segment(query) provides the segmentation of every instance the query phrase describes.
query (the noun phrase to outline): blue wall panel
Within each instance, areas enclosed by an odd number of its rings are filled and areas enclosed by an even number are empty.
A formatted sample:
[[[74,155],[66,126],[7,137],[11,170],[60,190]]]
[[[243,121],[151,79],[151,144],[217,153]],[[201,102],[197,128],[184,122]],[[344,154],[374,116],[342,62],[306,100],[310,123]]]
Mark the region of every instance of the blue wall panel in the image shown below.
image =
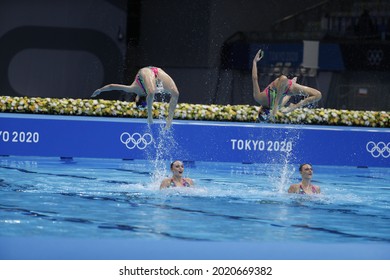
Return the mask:
[[[0,115],[0,155],[46,156],[139,159],[153,159],[158,158],[170,160],[177,159],[196,161],[279,163],[285,162],[294,163],[309,162],[314,164],[333,165],[372,166],[390,167],[390,129],[297,125],[193,121],[174,121],[173,128],[168,131],[163,131],[163,122],[158,121],[149,128],[145,119],[91,117],[72,117],[41,115],[4,114]]]

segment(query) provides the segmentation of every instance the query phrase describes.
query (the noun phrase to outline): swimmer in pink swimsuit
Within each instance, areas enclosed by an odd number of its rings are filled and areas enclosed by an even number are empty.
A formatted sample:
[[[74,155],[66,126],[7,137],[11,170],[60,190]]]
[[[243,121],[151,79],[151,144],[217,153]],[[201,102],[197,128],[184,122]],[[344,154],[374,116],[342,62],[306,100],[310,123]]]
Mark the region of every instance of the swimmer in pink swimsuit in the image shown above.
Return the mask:
[[[147,91],[146,86],[145,88],[145,83],[142,76],[138,72],[135,78],[136,83],[143,89],[145,96],[148,94]],[[154,78],[157,79],[158,75],[158,69],[159,68],[150,66],[148,67],[154,74]]]
[[[189,182],[187,182],[187,180],[183,178],[182,179],[180,183],[182,187],[189,187],[191,186]],[[171,178],[170,183],[166,188],[177,187],[178,187],[177,183],[175,182],[173,178]]]
[[[148,115],[148,122],[149,124],[153,123],[153,102],[155,93],[162,92],[170,94],[170,98],[168,110],[168,115],[166,119],[166,129],[170,128],[174,116],[174,112],[178,102],[179,92],[173,79],[163,70],[157,67],[149,66],[140,69],[131,85],[111,84],[104,86],[93,93],[91,97],[95,97],[101,93],[106,91],[119,90],[129,93],[135,93],[136,97],[135,100],[138,108],[147,107]]]
[[[310,195],[313,194],[319,194],[321,191],[319,186],[312,185],[311,182],[313,174],[313,169],[311,165],[309,164],[301,164],[299,168],[300,173],[302,178],[302,181],[298,184],[293,184],[289,187],[288,192],[289,193],[306,194]]]
[[[308,194],[308,193],[300,183],[299,188],[299,192],[297,193],[302,194]],[[317,192],[316,186],[312,185],[309,185],[308,188],[310,188],[312,194],[316,194]]]
[[[260,111],[269,110],[269,117],[273,122],[273,120],[280,109],[283,113],[287,113],[293,110],[316,102],[321,99],[321,92],[315,89],[296,83],[296,78],[290,80],[286,76],[282,75],[276,79],[261,92],[258,80],[257,62],[263,58],[264,52],[259,50],[253,60],[252,73],[253,95],[255,101],[261,105]],[[285,106],[292,96],[296,96],[297,95],[302,95],[306,97],[296,104],[292,104],[288,107]]]
[[[173,162],[172,162],[170,166],[171,170],[173,174],[171,178],[167,178],[162,181],[160,185],[160,189],[176,187],[190,187],[194,185],[193,179],[189,178],[184,178],[183,175],[184,169],[184,165],[182,161],[177,160]]]

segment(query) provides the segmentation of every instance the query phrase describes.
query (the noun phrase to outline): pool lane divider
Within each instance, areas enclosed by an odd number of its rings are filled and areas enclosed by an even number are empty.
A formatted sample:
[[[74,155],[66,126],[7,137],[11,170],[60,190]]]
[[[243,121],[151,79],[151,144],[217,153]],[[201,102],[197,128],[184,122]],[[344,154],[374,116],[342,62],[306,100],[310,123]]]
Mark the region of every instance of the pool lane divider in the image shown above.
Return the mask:
[[[190,162],[199,161],[257,163],[298,163],[306,162],[322,165],[342,165],[364,167],[390,167],[390,128],[380,128],[303,125],[293,125],[253,123],[196,121],[175,120],[169,133],[163,131],[164,122],[157,120],[149,127],[144,119],[97,117],[43,115],[8,113],[0,113],[0,156],[37,156],[69,158],[82,157],[95,158],[142,159],[153,159],[157,157],[168,160],[177,159]],[[172,139],[164,139],[168,136]]]

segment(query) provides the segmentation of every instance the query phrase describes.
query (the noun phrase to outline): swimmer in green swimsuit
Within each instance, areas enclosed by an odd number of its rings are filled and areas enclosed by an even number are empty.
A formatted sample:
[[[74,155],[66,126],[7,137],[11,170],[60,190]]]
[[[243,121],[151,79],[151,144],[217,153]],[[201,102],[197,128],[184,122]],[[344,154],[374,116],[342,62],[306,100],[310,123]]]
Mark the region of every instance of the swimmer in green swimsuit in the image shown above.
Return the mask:
[[[171,95],[168,110],[168,115],[166,119],[166,128],[170,128],[174,116],[174,112],[178,102],[179,92],[173,79],[164,71],[161,68],[150,66],[140,69],[131,85],[110,84],[98,89],[93,93],[91,97],[95,97],[105,91],[120,90],[129,93],[135,93],[137,106],[140,105],[147,108],[148,114],[148,122],[149,124],[153,123],[153,102],[155,94],[162,91]]]
[[[184,171],[184,165],[182,161],[177,160],[173,162],[172,162],[170,166],[173,175],[171,178],[167,178],[162,181],[160,185],[160,189],[176,187],[190,187],[194,185],[193,179],[189,178],[185,178],[182,176]]]
[[[313,174],[313,169],[311,165],[309,164],[301,164],[299,168],[300,173],[302,178],[301,182],[297,184],[293,184],[289,187],[288,192],[289,193],[306,194],[310,195],[315,194],[319,194],[321,191],[319,186],[312,185],[311,182]]]
[[[269,117],[272,122],[280,109],[283,113],[287,113],[293,110],[316,102],[321,99],[321,92],[315,89],[296,83],[296,78],[292,79],[288,79],[286,76],[282,75],[271,83],[262,91],[259,88],[257,62],[263,58],[265,52],[260,49],[257,53],[253,60],[252,73],[253,95],[255,101],[261,105],[261,110],[263,112],[269,110]],[[305,98],[296,104],[290,104],[290,106],[286,107],[285,106],[292,96],[296,96],[298,95],[305,96]]]

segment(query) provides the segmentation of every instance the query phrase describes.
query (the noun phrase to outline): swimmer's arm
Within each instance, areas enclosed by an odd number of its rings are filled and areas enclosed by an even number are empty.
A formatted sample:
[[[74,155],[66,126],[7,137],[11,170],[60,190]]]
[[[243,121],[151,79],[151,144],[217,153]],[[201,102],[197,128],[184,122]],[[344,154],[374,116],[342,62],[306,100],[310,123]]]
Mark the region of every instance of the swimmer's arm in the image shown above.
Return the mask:
[[[313,98],[309,97],[307,98],[306,98],[295,104],[290,104],[290,106],[284,111],[287,113],[292,111],[298,108],[300,108],[313,102],[314,102]]]
[[[258,75],[257,62],[261,60],[264,54],[262,50],[260,49],[255,56],[253,60],[252,73],[253,92],[254,96],[255,94],[259,94],[261,91],[258,82]]]
[[[291,104],[288,108],[287,112],[289,112],[301,107],[311,104],[320,100],[322,96],[320,92],[311,88],[304,86],[303,87],[303,93],[308,97],[306,97],[302,100],[296,104]]]
[[[298,108],[300,108],[309,104],[316,102],[319,99],[315,96],[310,96],[302,100],[296,104],[292,104],[288,109],[287,112],[290,112]]]
[[[253,58],[252,73],[252,79],[253,81],[257,81],[258,80],[258,76],[257,61],[258,63],[257,57],[257,53],[254,59]]]
[[[96,90],[95,91],[92,95],[91,97],[95,97],[103,92],[107,91],[120,90],[127,92],[130,92],[130,86],[123,85],[119,84],[109,84],[105,86]]]

